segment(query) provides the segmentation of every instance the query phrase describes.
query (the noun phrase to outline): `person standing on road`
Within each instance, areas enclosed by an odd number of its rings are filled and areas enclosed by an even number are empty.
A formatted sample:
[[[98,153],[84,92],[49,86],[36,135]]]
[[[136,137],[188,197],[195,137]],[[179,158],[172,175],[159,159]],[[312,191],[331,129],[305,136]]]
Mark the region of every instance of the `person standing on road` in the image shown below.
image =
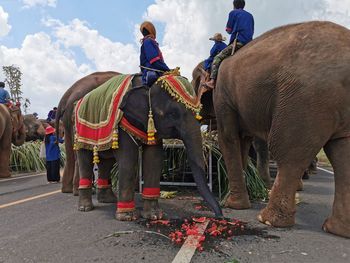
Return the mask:
[[[55,135],[55,130],[52,126],[48,126],[45,130],[46,135],[44,140],[45,142],[46,159],[47,179],[49,183],[58,183],[60,180],[60,149],[58,143],[63,143],[63,139],[59,138],[57,139]]]

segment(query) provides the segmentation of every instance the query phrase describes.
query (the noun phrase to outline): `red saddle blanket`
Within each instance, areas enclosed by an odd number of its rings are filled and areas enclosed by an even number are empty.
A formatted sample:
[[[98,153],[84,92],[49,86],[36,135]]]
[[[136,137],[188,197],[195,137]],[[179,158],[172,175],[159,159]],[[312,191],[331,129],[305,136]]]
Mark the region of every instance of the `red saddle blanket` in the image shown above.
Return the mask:
[[[123,97],[132,85],[132,75],[119,75],[112,78],[94,90],[89,93],[77,102],[75,109],[75,121],[76,135],[75,142],[78,149],[82,148],[91,150],[96,146],[98,151],[102,151],[111,148],[113,133],[117,127],[119,122],[122,118],[123,114],[119,107]]]

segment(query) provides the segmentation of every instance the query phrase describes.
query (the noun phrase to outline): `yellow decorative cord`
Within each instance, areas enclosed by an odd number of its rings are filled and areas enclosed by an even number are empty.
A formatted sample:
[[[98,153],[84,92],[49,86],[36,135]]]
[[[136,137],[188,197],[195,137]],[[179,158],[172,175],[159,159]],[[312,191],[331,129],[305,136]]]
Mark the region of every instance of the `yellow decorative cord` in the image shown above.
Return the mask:
[[[150,145],[155,145],[156,143],[155,135],[156,131],[155,125],[154,121],[153,116],[151,105],[151,88],[149,91],[149,112],[148,117],[147,134],[147,144]]]
[[[117,128],[113,131],[112,140],[112,144],[111,148],[113,149],[117,149],[119,148],[118,137],[118,128]]]
[[[98,150],[97,146],[94,146],[93,149],[93,164],[98,164],[100,162],[98,154]]]
[[[76,151],[78,150],[77,140],[77,136],[75,133],[74,138],[73,150]]]

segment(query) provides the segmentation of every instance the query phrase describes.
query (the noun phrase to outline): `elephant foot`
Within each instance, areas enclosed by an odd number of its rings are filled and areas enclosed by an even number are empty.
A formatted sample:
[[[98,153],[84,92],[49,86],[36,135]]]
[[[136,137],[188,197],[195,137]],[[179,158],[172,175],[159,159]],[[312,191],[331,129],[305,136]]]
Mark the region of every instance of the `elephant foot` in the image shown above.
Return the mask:
[[[164,217],[164,213],[163,212],[160,208],[159,206],[158,199],[156,200],[144,200],[144,205],[142,215],[143,218],[153,220],[159,220],[163,218]]]
[[[229,193],[224,202],[224,207],[226,207],[238,210],[247,209],[248,209],[252,206],[251,205],[248,194],[247,193],[243,194],[237,194]]]
[[[64,193],[73,193],[73,186],[72,184],[68,185],[66,185],[62,183],[62,185],[61,192]]]
[[[97,199],[99,203],[115,203],[117,202],[117,198],[114,194],[111,187],[107,187],[109,188],[97,188]]]
[[[332,233],[332,234],[348,238],[350,238],[350,225],[345,223],[345,222],[333,216],[327,218],[324,223],[322,227],[322,228],[325,232]]]
[[[303,191],[303,182],[301,178],[298,183],[297,191]]]
[[[87,212],[92,210],[94,207],[92,201],[92,190],[91,188],[87,188],[85,189],[79,189],[79,197],[78,210],[83,212]]]
[[[270,226],[277,227],[290,227],[294,225],[295,223],[295,212],[289,212],[283,211],[280,209],[273,209],[266,207],[268,208],[263,209],[258,216],[258,220],[262,223]]]
[[[139,215],[137,211],[135,209],[134,211],[124,212],[119,212],[117,211],[115,216],[118,221],[134,221],[138,219],[139,217]]]

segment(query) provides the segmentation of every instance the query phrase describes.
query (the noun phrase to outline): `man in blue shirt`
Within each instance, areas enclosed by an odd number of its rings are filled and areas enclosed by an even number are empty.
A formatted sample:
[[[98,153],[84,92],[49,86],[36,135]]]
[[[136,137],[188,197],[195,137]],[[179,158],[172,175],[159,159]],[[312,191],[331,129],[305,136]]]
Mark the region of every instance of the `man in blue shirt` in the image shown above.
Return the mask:
[[[1,104],[5,104],[9,102],[10,98],[10,96],[7,90],[3,89],[5,88],[5,84],[4,82],[0,82],[0,102]]]
[[[165,72],[170,70],[164,61],[162,54],[159,48],[159,44],[156,41],[156,30],[154,26],[151,22],[145,21],[140,25],[140,30],[144,38],[141,41],[142,45],[141,48],[140,61],[140,65],[142,73],[142,80],[144,85],[150,86]]]
[[[216,55],[218,55],[221,51],[227,47],[227,45],[223,42],[227,39],[224,37],[223,37],[221,33],[216,33],[214,36],[209,39],[215,42],[213,46],[210,51],[210,56],[204,62],[204,69],[209,72],[211,68],[213,61]]]
[[[206,86],[211,89],[215,88],[215,83],[220,65],[223,60],[248,43],[252,40],[254,32],[254,19],[252,15],[248,12],[244,10],[245,4],[245,0],[234,0],[233,3],[234,9],[230,12],[226,28],[226,32],[231,35],[229,46],[217,55],[214,59],[211,70],[210,81],[206,82]]]
[[[58,107],[54,107],[53,109],[49,111],[47,119],[48,122],[54,121],[56,116],[57,108]]]

